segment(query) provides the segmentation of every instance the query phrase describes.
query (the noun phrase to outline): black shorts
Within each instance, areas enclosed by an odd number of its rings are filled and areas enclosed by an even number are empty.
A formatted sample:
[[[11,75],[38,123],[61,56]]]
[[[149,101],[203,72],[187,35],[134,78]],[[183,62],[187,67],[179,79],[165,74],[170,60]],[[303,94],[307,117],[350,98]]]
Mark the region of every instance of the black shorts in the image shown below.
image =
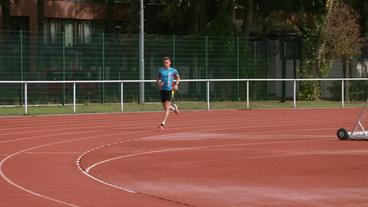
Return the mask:
[[[171,102],[172,100],[172,93],[171,89],[170,91],[165,90],[161,90],[161,102],[163,103],[167,101]]]

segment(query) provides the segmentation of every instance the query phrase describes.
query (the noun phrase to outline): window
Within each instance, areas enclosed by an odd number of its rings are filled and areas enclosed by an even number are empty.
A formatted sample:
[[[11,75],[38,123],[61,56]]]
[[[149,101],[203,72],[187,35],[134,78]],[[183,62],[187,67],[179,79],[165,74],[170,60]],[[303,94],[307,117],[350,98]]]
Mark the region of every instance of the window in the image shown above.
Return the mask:
[[[74,34],[77,42],[80,43],[90,43],[92,38],[91,39],[92,31],[92,25],[91,21],[75,21],[74,24],[75,31]]]
[[[70,47],[77,43],[88,43],[92,42],[92,36],[93,32],[101,32],[101,28],[95,29],[93,27],[93,22],[88,20],[81,20],[59,19],[46,19],[44,22],[44,43],[49,43],[56,44],[60,41],[64,41],[66,47]]]

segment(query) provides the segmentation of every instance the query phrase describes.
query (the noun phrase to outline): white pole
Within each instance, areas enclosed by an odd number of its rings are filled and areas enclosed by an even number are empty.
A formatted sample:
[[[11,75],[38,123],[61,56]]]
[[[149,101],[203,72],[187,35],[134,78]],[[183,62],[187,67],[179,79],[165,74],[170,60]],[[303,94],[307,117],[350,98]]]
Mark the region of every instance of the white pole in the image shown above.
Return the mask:
[[[120,93],[121,97],[121,112],[124,112],[124,97],[123,84],[123,80],[120,84],[120,89],[121,95]]]
[[[344,81],[345,80],[342,80],[341,85],[341,106],[343,109],[345,105],[344,102],[345,91],[343,90],[345,90]]]
[[[237,36],[237,79],[241,78],[240,77],[240,56],[239,41],[239,36]],[[240,100],[240,83],[238,80],[237,85],[237,100]]]
[[[73,113],[76,113],[76,82],[73,82]]]
[[[246,95],[247,105],[247,109],[250,109],[249,98],[249,80],[247,80],[246,83]]]
[[[210,110],[210,82],[211,81],[207,80],[207,110]]]
[[[293,82],[293,108],[296,108],[296,92],[297,82],[295,79]]]
[[[208,36],[206,36],[205,39],[205,63],[206,77],[204,78],[208,79]]]
[[[24,87],[24,111],[27,116],[28,113],[28,89],[27,82],[25,82]]]
[[[140,28],[139,47],[139,66],[140,76],[140,80],[144,80],[144,75],[145,69],[144,62],[144,0],[140,0]],[[144,99],[144,82],[139,83],[140,93],[139,100],[140,104],[143,104],[145,100]]]
[[[106,34],[102,33],[102,80],[105,80],[105,35]],[[105,82],[103,82],[102,85],[102,103],[105,103],[104,96],[105,98]]]

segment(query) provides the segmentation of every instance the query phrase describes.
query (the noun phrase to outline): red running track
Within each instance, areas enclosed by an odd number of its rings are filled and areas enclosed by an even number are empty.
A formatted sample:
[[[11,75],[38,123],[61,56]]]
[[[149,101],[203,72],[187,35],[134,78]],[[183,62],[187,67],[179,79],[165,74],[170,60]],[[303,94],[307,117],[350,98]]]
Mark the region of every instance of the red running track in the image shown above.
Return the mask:
[[[254,207],[267,206],[324,206],[368,206],[368,179],[366,175],[368,171],[368,142],[360,141],[339,141],[335,136],[337,128],[344,127],[350,128],[360,109],[332,109],[328,110],[243,110],[200,112],[183,112],[178,116],[172,115],[166,130],[159,130],[157,126],[162,115],[161,113],[138,113],[99,115],[78,115],[0,118],[0,202],[2,207],[31,206],[119,206],[137,207],[156,206],[160,207],[173,206],[220,207],[250,206]]]

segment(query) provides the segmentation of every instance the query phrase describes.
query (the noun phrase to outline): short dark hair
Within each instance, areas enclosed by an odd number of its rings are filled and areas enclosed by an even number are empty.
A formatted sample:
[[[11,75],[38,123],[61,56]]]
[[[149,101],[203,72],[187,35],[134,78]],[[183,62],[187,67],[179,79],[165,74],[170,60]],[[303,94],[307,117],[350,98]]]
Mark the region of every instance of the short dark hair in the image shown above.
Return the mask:
[[[163,59],[163,61],[165,61],[169,60],[171,63],[171,61],[170,57],[165,56]]]

